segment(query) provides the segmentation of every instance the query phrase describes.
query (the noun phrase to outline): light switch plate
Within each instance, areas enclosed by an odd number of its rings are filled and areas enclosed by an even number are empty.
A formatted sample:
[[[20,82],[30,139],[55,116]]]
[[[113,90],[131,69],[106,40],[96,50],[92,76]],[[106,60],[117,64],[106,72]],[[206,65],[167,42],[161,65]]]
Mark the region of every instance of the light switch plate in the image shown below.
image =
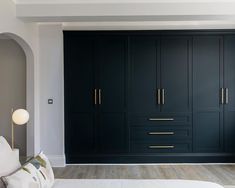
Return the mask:
[[[48,104],[53,104],[53,99],[48,99]]]

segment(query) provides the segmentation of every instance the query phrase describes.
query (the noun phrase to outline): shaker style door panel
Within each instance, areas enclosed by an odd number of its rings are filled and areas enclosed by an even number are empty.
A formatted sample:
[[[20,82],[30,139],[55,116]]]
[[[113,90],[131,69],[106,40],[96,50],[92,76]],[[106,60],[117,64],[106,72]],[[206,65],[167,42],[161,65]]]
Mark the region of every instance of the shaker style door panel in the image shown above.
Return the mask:
[[[94,92],[94,64],[92,56],[93,56],[93,40],[90,38],[79,37],[74,35],[69,35],[65,34],[65,44],[64,42],[65,50],[64,58],[65,62],[64,64],[65,74],[65,123],[66,155],[76,155],[86,153],[91,153],[95,150],[94,143],[94,102],[93,98]]]
[[[155,113],[160,111],[160,105],[158,104],[157,87],[159,84],[159,72],[160,70],[157,63],[160,57],[159,41],[157,38],[144,36],[139,36],[137,37],[131,37],[130,40],[130,82],[130,96],[129,94],[130,111],[131,113],[142,114],[146,114]]]
[[[224,120],[224,126],[225,146],[225,151],[228,152],[235,152],[235,35],[231,35],[229,36],[225,36],[224,39],[224,79],[225,86],[224,84],[225,91]]]
[[[66,84],[65,88],[68,95],[69,107],[69,112],[75,113],[84,112],[91,112],[94,106],[93,96],[94,94],[94,73],[93,50],[93,40],[89,38],[83,38],[85,37],[80,38],[73,36],[75,37],[69,37],[65,42],[65,78]]]
[[[101,93],[100,94],[101,105],[99,105],[99,108],[102,113],[109,112],[116,113],[123,112],[126,108],[126,78],[127,56],[127,37],[109,36],[111,37],[102,37],[96,40],[95,49],[95,60],[98,66],[98,85]]]
[[[128,148],[127,135],[127,134],[126,113],[102,113],[99,117],[99,133],[98,131],[99,137],[99,145],[98,152],[100,153],[107,154],[111,154],[126,153]]]
[[[194,97],[193,102],[193,122],[194,152],[218,152],[222,151],[223,143],[223,106],[221,103],[221,89],[223,86],[223,72],[222,65],[223,67],[222,56],[222,37],[218,36],[195,36],[193,39],[193,93]]]
[[[235,117],[234,119],[235,115],[235,111],[225,111],[224,116],[224,135],[225,139],[224,137],[225,152],[231,153],[235,153]]]
[[[222,140],[221,136],[222,122],[222,114],[219,112],[198,112],[194,114],[194,124],[193,126],[194,130],[193,134],[194,140],[194,151],[197,152],[218,152],[222,151]]]
[[[100,90],[99,93],[99,103],[98,107],[99,113],[98,133],[99,145],[99,151],[103,153],[118,153],[126,151],[127,146],[126,133],[127,135],[126,112],[126,87],[127,53],[127,37],[117,36],[103,36],[105,37],[100,37],[96,40],[95,49],[95,60],[98,66],[98,85]]]
[[[68,119],[69,124],[67,124],[69,127],[65,129],[69,129],[69,136],[65,139],[68,141],[69,139],[69,143],[67,148],[68,150],[67,154],[68,153],[73,156],[77,156],[83,154],[91,154],[95,152],[96,148],[95,133],[95,117],[90,113],[80,113],[78,114],[70,115],[69,120]]]
[[[191,51],[191,37],[175,37],[163,37],[161,41],[161,86],[164,90],[164,103],[162,106],[161,111],[166,112],[176,112],[174,113],[183,112],[190,112],[191,110]]]

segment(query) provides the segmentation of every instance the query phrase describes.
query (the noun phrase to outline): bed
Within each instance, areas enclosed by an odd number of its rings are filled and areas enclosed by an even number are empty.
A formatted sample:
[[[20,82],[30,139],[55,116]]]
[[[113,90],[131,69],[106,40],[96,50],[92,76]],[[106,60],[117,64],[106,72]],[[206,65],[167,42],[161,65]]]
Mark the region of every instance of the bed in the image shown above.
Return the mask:
[[[149,179],[145,180],[133,179],[56,179],[52,188],[223,188],[222,186],[214,183],[208,182],[199,181],[183,180],[153,180]],[[6,140],[2,137],[0,137],[0,177],[8,174],[20,167],[19,157],[18,156],[18,152],[12,150]]]
[[[135,179],[129,180],[117,179],[113,180],[109,179],[100,179],[102,180],[96,179],[56,179],[53,188],[223,188],[222,186],[214,183],[208,182],[199,181],[185,180],[133,180]]]

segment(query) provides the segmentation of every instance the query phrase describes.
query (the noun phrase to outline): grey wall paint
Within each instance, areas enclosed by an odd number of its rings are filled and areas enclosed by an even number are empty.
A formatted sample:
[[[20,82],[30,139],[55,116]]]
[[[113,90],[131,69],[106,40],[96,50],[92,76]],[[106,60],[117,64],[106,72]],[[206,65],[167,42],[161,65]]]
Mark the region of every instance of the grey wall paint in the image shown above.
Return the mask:
[[[13,40],[0,40],[0,135],[4,136],[10,143],[11,141],[11,108],[17,109],[18,108],[26,108],[26,59],[25,54],[21,47]],[[15,147],[20,149],[20,155],[26,155],[26,128],[23,124],[23,126],[15,126]]]

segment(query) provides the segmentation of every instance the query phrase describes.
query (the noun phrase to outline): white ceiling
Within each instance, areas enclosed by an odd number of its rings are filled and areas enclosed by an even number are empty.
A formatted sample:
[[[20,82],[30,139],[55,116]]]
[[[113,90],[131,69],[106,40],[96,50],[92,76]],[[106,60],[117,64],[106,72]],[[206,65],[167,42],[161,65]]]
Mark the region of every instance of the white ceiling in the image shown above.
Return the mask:
[[[85,29],[93,28],[100,29],[109,28],[114,29],[123,28],[123,29],[132,27],[132,28],[137,29],[141,28],[150,29],[173,28],[171,29],[184,28],[188,29],[191,28],[235,28],[235,0],[13,0],[16,4],[16,16],[21,19],[27,22],[36,22],[40,23],[45,22],[50,22],[63,23],[64,26],[70,29],[74,28]]]
[[[64,3],[62,4],[79,3],[158,3],[162,2],[167,3],[178,3],[176,2],[183,3],[181,2],[190,3],[197,3],[218,2],[235,2],[235,0],[13,0],[15,3],[20,4],[52,4],[59,4]]]

